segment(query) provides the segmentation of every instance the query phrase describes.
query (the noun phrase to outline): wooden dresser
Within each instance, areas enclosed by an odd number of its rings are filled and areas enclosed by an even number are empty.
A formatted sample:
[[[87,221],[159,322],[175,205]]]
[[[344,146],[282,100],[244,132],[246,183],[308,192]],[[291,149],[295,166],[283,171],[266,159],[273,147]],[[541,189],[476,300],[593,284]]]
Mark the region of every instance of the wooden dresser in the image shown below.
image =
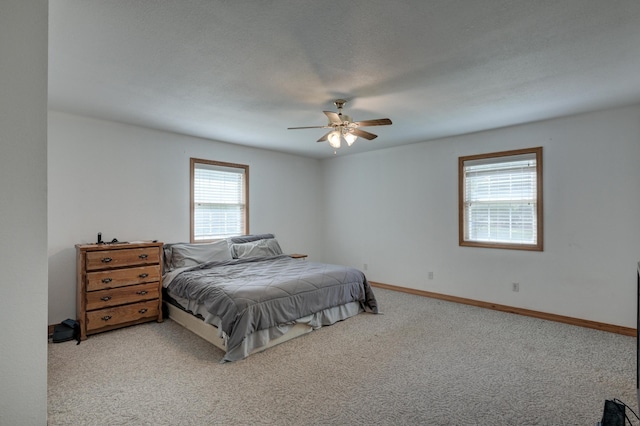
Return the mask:
[[[162,323],[162,251],[163,243],[155,242],[138,242],[136,243],[92,244],[76,245],[77,261],[77,313],[81,331],[81,340],[85,340],[88,335],[140,323],[156,320]]]

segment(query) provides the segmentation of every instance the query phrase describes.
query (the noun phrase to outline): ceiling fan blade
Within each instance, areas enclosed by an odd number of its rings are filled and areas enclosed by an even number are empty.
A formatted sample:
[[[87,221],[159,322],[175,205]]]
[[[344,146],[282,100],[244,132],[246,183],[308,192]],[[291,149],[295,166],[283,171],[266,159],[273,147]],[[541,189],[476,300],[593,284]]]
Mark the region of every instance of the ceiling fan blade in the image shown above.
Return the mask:
[[[331,131],[329,132],[324,135],[319,139],[318,138],[317,142],[323,142],[328,140],[329,133],[330,134],[334,131]]]
[[[329,119],[331,123],[338,124],[338,125],[342,124],[342,120],[339,115],[335,112],[329,111],[323,111],[323,112]]]
[[[385,118],[381,118],[383,119],[378,119],[359,121],[354,123],[361,127],[370,126],[391,125],[392,123],[391,119]]]
[[[378,136],[374,134],[357,128],[350,131],[356,136],[364,138],[368,140],[372,140],[376,138]]]
[[[321,128],[327,128],[331,126],[307,126],[305,127],[291,127],[287,128],[288,130],[297,129],[304,129]]]

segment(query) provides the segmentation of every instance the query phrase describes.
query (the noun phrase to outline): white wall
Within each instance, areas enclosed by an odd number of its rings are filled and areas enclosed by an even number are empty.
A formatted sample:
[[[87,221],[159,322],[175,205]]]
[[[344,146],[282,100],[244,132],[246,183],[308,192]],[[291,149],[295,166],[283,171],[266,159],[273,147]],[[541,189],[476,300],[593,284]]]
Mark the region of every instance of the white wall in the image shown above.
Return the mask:
[[[373,281],[635,328],[636,312],[636,267],[640,254],[640,106],[636,106],[524,125],[356,155],[340,156],[323,162],[325,261],[369,268],[364,272]],[[528,252],[458,246],[457,158],[461,156],[543,145],[544,179],[544,252]],[[511,292],[511,282],[520,282],[520,292]],[[435,273],[433,281],[427,278],[429,270]]]
[[[46,254],[47,238],[47,145],[47,52],[48,4],[46,0],[3,0],[0,4],[0,268],[2,272],[0,322],[0,425],[46,425],[47,405],[47,262]]]
[[[165,242],[189,241],[189,159],[193,157],[249,165],[250,233],[275,233],[285,252],[304,252],[317,259],[321,256],[319,204],[316,197],[320,192],[319,162],[312,159],[223,143],[73,115],[50,110],[49,115],[49,324],[76,317],[75,244],[95,242],[97,232],[101,232],[105,240],[116,238],[121,241],[155,239]]]
[[[55,112],[49,113],[49,324],[75,316],[75,243],[93,242],[99,230],[107,240],[116,237],[121,240],[154,239],[169,242],[188,240],[189,158],[194,157],[250,164],[251,232],[274,232],[287,252],[308,252],[314,260],[365,267],[369,280],[635,328],[635,266],[640,257],[639,189],[640,185],[640,106],[636,106],[530,124],[356,155],[343,155],[320,161]],[[544,146],[545,249],[542,253],[458,247],[457,160],[459,156],[529,147]],[[520,293],[511,292],[511,282],[520,282]],[[434,280],[426,279],[428,271],[434,271]]]

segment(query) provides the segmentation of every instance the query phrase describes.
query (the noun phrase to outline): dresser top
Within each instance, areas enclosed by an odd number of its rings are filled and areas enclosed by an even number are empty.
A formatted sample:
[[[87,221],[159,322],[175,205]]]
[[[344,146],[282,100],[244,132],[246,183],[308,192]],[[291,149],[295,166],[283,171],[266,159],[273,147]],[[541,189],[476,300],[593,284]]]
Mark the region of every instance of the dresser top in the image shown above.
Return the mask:
[[[89,244],[76,244],[75,247],[80,250],[89,251],[111,250],[126,249],[137,248],[154,247],[162,247],[164,243],[155,241],[134,241],[130,242],[106,243],[97,244],[95,243]]]

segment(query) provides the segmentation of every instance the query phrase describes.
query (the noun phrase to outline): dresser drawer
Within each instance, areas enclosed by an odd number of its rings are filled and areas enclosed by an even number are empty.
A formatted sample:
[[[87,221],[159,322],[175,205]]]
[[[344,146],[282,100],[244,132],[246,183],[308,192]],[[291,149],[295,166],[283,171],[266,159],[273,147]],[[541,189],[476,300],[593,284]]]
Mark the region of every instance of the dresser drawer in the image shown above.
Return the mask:
[[[144,284],[90,292],[86,294],[87,299],[86,304],[86,310],[90,311],[119,305],[132,303],[155,299],[159,299],[159,282]]]
[[[137,303],[111,308],[102,309],[86,313],[86,328],[87,332],[111,326],[137,321],[146,318],[153,318],[158,317],[159,300]]]
[[[150,266],[138,267],[131,268],[94,272],[90,272],[86,274],[87,283],[86,287],[88,291],[92,291],[126,286],[143,283],[156,282],[160,280],[160,269],[159,265],[154,265]]]
[[[149,247],[147,248],[141,248],[121,249],[94,251],[86,252],[86,270],[88,271],[109,269],[140,265],[156,264],[160,264],[160,249],[157,247]]]

